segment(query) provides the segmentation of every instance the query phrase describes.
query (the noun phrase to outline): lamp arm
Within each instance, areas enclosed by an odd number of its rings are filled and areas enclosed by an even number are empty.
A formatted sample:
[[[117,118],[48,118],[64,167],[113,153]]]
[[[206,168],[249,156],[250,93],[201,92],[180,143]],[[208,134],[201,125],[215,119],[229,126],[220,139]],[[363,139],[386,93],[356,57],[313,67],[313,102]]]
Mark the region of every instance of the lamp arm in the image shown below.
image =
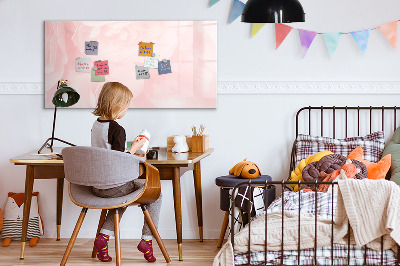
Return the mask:
[[[52,132],[51,141],[50,148],[54,147],[53,146],[53,143],[55,131],[56,118],[57,106],[55,106],[54,112],[53,123]]]

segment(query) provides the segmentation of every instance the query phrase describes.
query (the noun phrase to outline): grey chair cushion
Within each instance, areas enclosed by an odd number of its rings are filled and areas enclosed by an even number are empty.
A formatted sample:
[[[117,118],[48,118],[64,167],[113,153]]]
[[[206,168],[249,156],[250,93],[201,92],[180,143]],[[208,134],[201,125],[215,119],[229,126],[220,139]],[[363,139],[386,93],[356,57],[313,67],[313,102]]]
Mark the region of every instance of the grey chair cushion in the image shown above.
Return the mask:
[[[113,198],[103,198],[96,196],[92,193],[92,187],[88,186],[79,185],[70,183],[70,196],[77,204],[96,208],[97,207],[101,208],[108,207],[117,206],[131,201],[137,197],[143,190],[144,186],[141,188],[125,196]],[[134,182],[145,182],[145,180],[137,180]]]

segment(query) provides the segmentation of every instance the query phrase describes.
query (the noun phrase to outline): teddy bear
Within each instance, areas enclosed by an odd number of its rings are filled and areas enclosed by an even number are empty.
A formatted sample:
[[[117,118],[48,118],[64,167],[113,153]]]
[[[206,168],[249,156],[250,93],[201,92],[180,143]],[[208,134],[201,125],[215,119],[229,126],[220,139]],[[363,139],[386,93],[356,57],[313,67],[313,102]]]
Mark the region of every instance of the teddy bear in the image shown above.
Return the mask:
[[[1,230],[1,234],[3,241],[3,246],[5,247],[9,246],[10,242],[13,240],[21,240],[22,226],[23,215],[24,201],[24,193],[17,193],[9,192],[6,204],[4,210],[4,215],[3,226]],[[27,235],[27,239],[30,239],[29,246],[35,246],[40,237],[43,233],[44,230],[43,225],[41,218],[39,214],[38,205],[38,200],[37,200],[39,192],[33,192],[32,195],[31,206],[29,218]]]
[[[176,135],[173,140],[175,144],[176,145],[172,148],[172,152],[176,152],[179,153],[184,152],[188,152],[189,150],[189,148],[186,141],[186,137],[184,136]]]
[[[229,172],[230,175],[234,175],[238,177],[241,176],[241,177],[250,179],[257,178],[261,173],[258,166],[254,163],[250,161],[247,161],[247,157],[244,161],[237,163]]]

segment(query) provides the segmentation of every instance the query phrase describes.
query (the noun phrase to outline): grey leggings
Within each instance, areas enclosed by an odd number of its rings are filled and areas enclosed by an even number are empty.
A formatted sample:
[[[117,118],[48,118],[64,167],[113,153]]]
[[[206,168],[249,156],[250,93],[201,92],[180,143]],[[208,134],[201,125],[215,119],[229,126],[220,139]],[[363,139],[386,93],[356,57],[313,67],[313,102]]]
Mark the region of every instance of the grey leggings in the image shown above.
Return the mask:
[[[99,197],[106,198],[121,197],[129,194],[137,190],[142,188],[144,186],[144,182],[141,182],[133,180],[121,186],[107,189],[98,189],[93,187],[93,194]],[[150,204],[145,204],[154,222],[156,227],[158,228],[159,218],[162,201],[162,195],[160,194],[159,198],[154,202]],[[110,209],[112,210],[108,210],[106,218],[104,223],[100,232],[101,233],[111,236],[114,236],[114,220],[113,216],[115,213],[115,209]],[[149,226],[145,220],[142,232],[142,239],[151,240],[153,236]],[[120,220],[127,207],[118,208],[118,209]]]

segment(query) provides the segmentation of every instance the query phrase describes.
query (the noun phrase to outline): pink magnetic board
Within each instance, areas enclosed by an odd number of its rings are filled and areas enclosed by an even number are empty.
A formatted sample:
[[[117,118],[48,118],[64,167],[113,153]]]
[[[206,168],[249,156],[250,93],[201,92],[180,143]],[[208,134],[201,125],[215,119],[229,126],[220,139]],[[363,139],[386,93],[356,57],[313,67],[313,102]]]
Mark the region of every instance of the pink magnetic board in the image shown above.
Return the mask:
[[[45,21],[45,108],[53,108],[52,99],[59,79],[68,79],[68,85],[76,90],[81,96],[79,102],[70,108],[94,108],[100,91],[104,82],[113,81],[121,82],[131,90],[134,96],[130,108],[216,108],[217,92],[217,21]],[[140,68],[142,72],[147,57],[147,61],[149,78],[135,74]],[[162,62],[160,70],[152,67],[157,66],[157,60]],[[96,71],[95,61],[100,61],[96,65],[104,68]],[[149,56],[150,48],[155,57]],[[140,54],[139,51],[146,51],[146,54]],[[88,61],[90,68],[86,68]],[[169,68],[165,68],[168,62]],[[145,43],[149,44],[144,48]]]

